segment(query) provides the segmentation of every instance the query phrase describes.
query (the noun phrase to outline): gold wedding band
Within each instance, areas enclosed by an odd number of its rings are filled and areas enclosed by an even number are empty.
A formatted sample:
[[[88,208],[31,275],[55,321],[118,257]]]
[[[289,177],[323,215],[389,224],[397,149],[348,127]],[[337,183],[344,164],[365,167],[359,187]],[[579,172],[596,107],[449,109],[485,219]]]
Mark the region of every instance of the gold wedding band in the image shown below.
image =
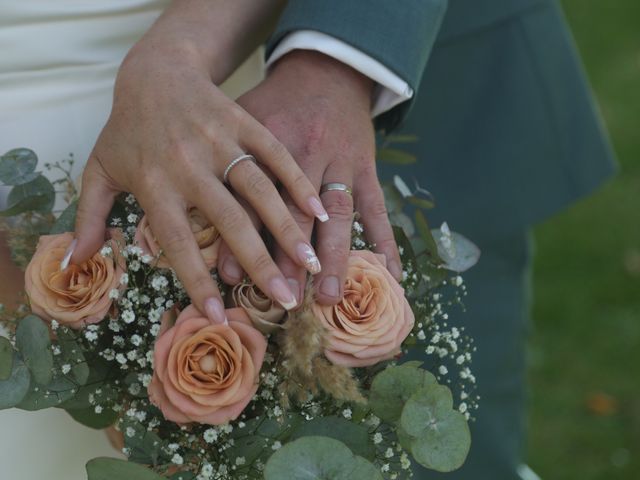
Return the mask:
[[[320,193],[321,194],[331,191],[341,191],[346,193],[352,197],[352,189],[345,184],[337,182],[331,182],[325,184],[321,186]]]
[[[250,160],[256,164],[256,160],[254,156],[250,154],[244,154],[231,161],[224,171],[223,178],[223,183],[228,183],[228,177],[231,170],[237,165],[241,162],[245,160]]]

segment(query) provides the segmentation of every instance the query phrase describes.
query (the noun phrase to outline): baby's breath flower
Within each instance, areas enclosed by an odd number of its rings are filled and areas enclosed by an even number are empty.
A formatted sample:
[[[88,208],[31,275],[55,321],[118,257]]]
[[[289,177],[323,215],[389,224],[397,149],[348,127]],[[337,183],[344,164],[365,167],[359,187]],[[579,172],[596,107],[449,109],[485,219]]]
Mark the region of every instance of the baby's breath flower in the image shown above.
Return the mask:
[[[204,432],[203,437],[206,443],[211,443],[215,442],[218,438],[218,432],[213,428],[209,428]]]
[[[177,454],[174,454],[171,460],[172,463],[176,465],[182,465],[184,461],[182,456],[180,454],[176,453]]]
[[[126,323],[130,324],[134,322],[136,317],[134,312],[131,310],[125,310],[121,315],[122,320]]]

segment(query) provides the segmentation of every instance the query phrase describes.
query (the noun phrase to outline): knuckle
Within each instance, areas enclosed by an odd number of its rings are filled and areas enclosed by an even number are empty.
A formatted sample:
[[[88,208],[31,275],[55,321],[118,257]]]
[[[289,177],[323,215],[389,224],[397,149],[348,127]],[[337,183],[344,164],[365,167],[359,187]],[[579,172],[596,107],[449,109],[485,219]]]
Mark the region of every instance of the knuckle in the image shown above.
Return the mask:
[[[371,203],[368,208],[370,214],[375,217],[382,217],[387,218],[388,214],[386,206],[383,199],[377,199]]]
[[[186,253],[188,251],[190,242],[193,241],[193,234],[189,231],[181,229],[173,229],[167,232],[162,240],[163,247],[165,251],[170,252],[174,255],[178,255]]]
[[[242,215],[240,211],[233,205],[225,206],[220,211],[218,224],[216,226],[223,237],[227,232],[237,230],[241,226],[242,220]]]
[[[330,201],[326,203],[325,207],[330,217],[340,220],[345,220],[351,218],[353,215],[353,203],[350,195],[340,192],[336,192],[331,197]],[[328,193],[334,193],[333,191]]]
[[[273,186],[272,182],[260,171],[254,171],[247,176],[245,182],[245,186],[246,190],[249,195],[257,197],[262,198],[268,193]]]
[[[299,228],[298,224],[294,221],[292,217],[288,216],[288,217],[283,219],[280,223],[278,229],[281,235],[285,238],[289,238],[298,237],[299,233]]]
[[[191,271],[184,280],[185,284],[194,286],[192,288],[197,288],[202,291],[209,290],[213,283],[210,276],[204,272],[197,272]]]
[[[386,252],[398,252],[397,246],[394,238],[385,236],[385,237],[375,242],[377,249]]]
[[[276,164],[281,164],[285,162],[289,159],[289,152],[285,146],[280,142],[274,138],[269,141],[267,148],[268,156],[271,165],[273,166]]]
[[[271,257],[266,253],[260,253],[253,259],[252,264],[255,272],[263,272],[271,269],[273,265],[273,261]]]

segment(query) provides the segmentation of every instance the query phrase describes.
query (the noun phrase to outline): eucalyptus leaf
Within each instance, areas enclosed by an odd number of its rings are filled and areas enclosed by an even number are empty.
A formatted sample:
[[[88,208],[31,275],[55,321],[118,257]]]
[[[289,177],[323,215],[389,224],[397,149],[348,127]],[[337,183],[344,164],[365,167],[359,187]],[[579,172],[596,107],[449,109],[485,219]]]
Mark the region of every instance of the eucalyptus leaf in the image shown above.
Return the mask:
[[[399,211],[395,212],[391,212],[389,215],[389,220],[392,226],[396,226],[402,228],[408,238],[410,238],[415,235],[415,228],[413,223],[410,217],[402,212]]]
[[[191,472],[178,472],[168,477],[172,480],[195,480],[197,477],[197,475]]]
[[[442,263],[442,260],[439,256],[438,246],[433,236],[432,231],[429,227],[427,220],[422,211],[416,209],[415,214],[416,226],[421,237],[425,243],[426,250],[434,263]]]
[[[437,384],[435,377],[429,371],[409,365],[389,366],[377,375],[372,382],[369,401],[369,404],[374,414],[386,422],[395,423],[400,417],[406,402],[416,391],[425,386]]]
[[[141,465],[123,460],[114,458],[100,457],[89,461],[86,465],[88,480],[165,480],[164,478]]]
[[[118,413],[109,408],[104,408],[100,413],[96,413],[94,406],[82,409],[74,409],[66,410],[69,415],[77,422],[87,427],[100,430],[108,427],[114,424],[118,417]]]
[[[400,421],[401,428],[411,439],[411,451],[416,461],[427,468],[442,472],[447,472],[457,469],[464,463],[470,447],[471,437],[467,422],[463,414],[453,408],[453,402],[451,392],[447,387],[438,385],[430,385],[419,390],[410,397],[403,410]]]
[[[403,201],[401,196],[393,184],[386,182],[382,182],[382,188],[383,192],[385,201],[385,206],[388,212],[388,213],[401,212],[403,207]]]
[[[32,150],[24,148],[19,148],[8,151],[0,157],[0,181],[7,185],[20,185],[34,180],[40,173],[34,171],[38,162],[36,154]]]
[[[389,143],[412,143],[416,142],[419,138],[415,135],[409,134],[395,134],[391,135],[384,136],[384,140]]]
[[[444,268],[456,272],[461,273],[473,267],[479,260],[481,253],[479,248],[471,241],[462,235],[456,232],[451,232],[445,233],[440,229],[433,229],[432,234],[437,246],[437,250],[440,257],[443,261]]]
[[[134,428],[135,433],[132,437],[125,435],[125,445],[130,451],[129,459],[134,462],[153,465],[163,463],[167,456],[163,451],[165,444],[159,436],[153,432],[148,431],[140,424],[127,424]]]
[[[58,406],[74,397],[78,390],[78,386],[66,377],[60,375],[54,377],[51,382],[44,386],[33,382],[27,394],[16,407],[28,411],[35,411]]]
[[[409,264],[409,271],[417,272],[417,262],[413,247],[405,232],[403,228],[396,226],[392,226],[394,237],[399,248],[403,264]]]
[[[267,462],[264,473],[264,480],[382,480],[382,475],[376,466],[365,459],[361,457],[354,455],[344,443],[331,438],[315,436],[310,436],[298,439],[285,445],[274,453]]]
[[[405,181],[398,175],[394,175],[393,179],[393,183],[396,189],[403,198],[411,197],[413,194],[411,190],[407,185]]]
[[[34,211],[42,213],[49,213],[53,207],[55,199],[55,191],[53,186],[47,178],[39,174],[36,178],[27,183],[14,186],[9,193],[7,200],[8,208],[0,212],[0,216],[13,216],[30,211]]]
[[[11,342],[5,337],[0,337],[0,381],[5,380],[9,378],[11,374],[13,362],[13,353],[14,351]]]
[[[261,436],[252,435],[236,438],[232,447],[227,450],[227,455],[233,463],[236,458],[243,457],[245,461],[244,463],[245,467],[239,467],[239,471],[242,472],[251,467],[254,462],[259,459],[264,462],[273,451],[269,448],[269,441]]]
[[[19,321],[16,332],[16,346],[30,371],[35,382],[41,385],[46,385],[52,380],[53,358],[51,350],[50,333],[48,328],[42,320],[34,315],[29,315]]]
[[[57,330],[58,344],[61,351],[58,361],[62,364],[68,364],[71,366],[70,377],[79,385],[83,385],[87,383],[90,373],[90,369],[83,353],[83,350],[75,338],[73,333],[64,329]],[[96,364],[105,365],[99,359],[95,359]]]
[[[248,435],[257,435],[274,440],[278,440],[284,443],[290,438],[293,431],[304,421],[300,415],[290,413],[285,416],[283,421],[263,417],[255,418],[246,421],[243,428],[236,427],[229,436],[234,439]]]
[[[12,368],[10,377],[5,380],[0,381],[0,410],[14,407],[21,402],[29,390],[31,380],[31,376],[27,367],[16,352],[13,356]]]
[[[413,164],[417,162],[417,157],[414,155],[405,151],[387,147],[378,149],[377,155],[377,159],[385,163],[396,165],[409,165]]]
[[[74,201],[75,202],[70,203],[60,215],[50,230],[50,234],[57,234],[74,231],[78,202]]]
[[[412,196],[407,197],[407,202],[419,208],[426,209],[431,209],[435,207],[435,203],[431,200],[412,195]]]
[[[371,460],[375,459],[375,446],[370,442],[368,431],[364,426],[356,424],[343,418],[331,416],[327,417],[319,417],[301,424],[293,433],[291,439],[293,440],[307,436],[319,436],[331,438],[342,441],[354,454],[365,458]]]

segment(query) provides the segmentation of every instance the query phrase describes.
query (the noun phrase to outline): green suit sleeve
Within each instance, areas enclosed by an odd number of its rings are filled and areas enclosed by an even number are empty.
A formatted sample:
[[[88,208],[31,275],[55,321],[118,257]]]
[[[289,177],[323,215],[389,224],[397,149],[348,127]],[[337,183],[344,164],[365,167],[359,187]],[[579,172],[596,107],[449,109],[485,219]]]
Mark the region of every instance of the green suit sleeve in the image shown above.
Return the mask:
[[[347,43],[380,62],[408,83],[416,92],[447,7],[447,0],[290,0],[282,15],[274,32],[267,45],[267,57],[287,34],[299,30],[315,30],[332,36]],[[407,114],[413,101],[403,103],[376,118],[376,126],[380,129],[389,131],[399,124]]]

